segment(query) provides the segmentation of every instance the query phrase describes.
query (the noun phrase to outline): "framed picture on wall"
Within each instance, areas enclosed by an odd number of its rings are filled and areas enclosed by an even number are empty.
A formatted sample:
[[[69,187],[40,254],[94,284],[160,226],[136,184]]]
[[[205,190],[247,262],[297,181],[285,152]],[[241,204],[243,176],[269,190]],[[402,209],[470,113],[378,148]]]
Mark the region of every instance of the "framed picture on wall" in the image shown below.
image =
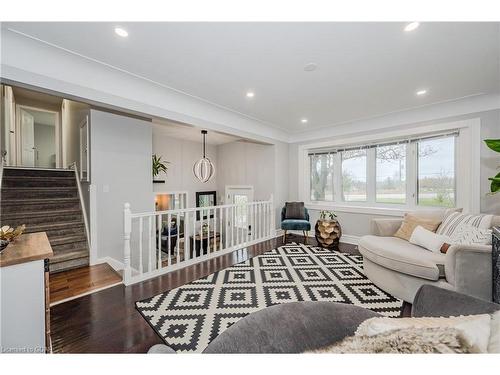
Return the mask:
[[[216,191],[207,191],[205,192],[196,192],[196,206],[199,207],[211,207],[216,205]],[[203,216],[203,220],[208,218],[208,212],[203,211],[197,211],[197,220],[200,220],[200,212],[202,212]],[[209,217],[212,218],[214,217],[213,211],[212,210]]]

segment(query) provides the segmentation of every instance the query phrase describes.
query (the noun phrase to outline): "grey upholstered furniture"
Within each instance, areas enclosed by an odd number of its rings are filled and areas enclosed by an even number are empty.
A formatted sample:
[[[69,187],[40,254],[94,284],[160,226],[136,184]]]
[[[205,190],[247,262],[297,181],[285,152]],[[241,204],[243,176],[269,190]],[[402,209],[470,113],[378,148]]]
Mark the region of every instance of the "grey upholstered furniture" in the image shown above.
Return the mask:
[[[417,290],[424,284],[429,284],[456,291],[490,301],[492,296],[492,274],[491,245],[455,245],[450,247],[446,254],[432,252],[399,238],[393,236],[400,226],[403,219],[375,219],[372,223],[372,229],[373,235],[363,236],[360,240],[358,247],[363,257],[364,272],[369,279],[379,287],[392,295],[411,303],[413,302]],[[494,227],[500,224],[500,216],[494,216],[492,223]]]
[[[354,334],[360,323],[369,318],[381,315],[366,309],[352,305],[330,302],[294,302],[279,305],[275,305],[248,315],[231,326],[209,344],[203,353],[299,353],[327,346]],[[417,292],[411,315],[415,317],[430,316],[450,316],[487,313],[491,313],[500,309],[500,305],[481,300],[465,295],[431,286],[425,285]],[[148,353],[176,353],[172,349],[165,345],[154,345]]]
[[[304,243],[307,244],[307,232],[311,229],[311,225],[309,221],[310,217],[307,208],[303,207],[303,202],[287,202],[285,206],[281,209],[281,229],[284,230],[284,235],[283,242],[286,243],[287,230],[299,230],[303,232],[304,238]],[[304,217],[293,217],[288,216],[286,211],[288,204],[299,203],[302,205],[304,212]]]

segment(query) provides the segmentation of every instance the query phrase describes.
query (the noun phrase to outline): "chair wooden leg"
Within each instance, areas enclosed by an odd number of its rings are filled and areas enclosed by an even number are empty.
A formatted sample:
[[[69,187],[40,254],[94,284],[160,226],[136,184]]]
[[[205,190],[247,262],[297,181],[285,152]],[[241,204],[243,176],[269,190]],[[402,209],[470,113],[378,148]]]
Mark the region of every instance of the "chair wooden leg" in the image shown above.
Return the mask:
[[[307,244],[307,236],[306,231],[303,231],[304,237],[304,244]]]
[[[284,230],[283,244],[286,244],[286,240],[287,230]]]

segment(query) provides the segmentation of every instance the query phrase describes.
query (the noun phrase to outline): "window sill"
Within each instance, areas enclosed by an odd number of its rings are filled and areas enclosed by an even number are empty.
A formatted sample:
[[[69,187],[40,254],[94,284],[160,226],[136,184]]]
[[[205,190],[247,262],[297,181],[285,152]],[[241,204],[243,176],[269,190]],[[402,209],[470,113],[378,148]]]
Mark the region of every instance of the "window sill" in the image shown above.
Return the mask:
[[[391,216],[402,217],[406,212],[415,210],[407,207],[378,207],[363,205],[348,205],[336,204],[332,202],[306,202],[305,205],[308,210],[331,210],[339,212],[353,213],[370,214],[385,216]]]

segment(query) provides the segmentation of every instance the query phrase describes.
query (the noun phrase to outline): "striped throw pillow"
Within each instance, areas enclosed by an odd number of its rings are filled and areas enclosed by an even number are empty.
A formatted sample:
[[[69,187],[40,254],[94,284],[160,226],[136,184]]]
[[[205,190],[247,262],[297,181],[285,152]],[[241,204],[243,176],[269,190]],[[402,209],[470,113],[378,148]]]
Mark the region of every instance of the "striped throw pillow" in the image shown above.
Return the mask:
[[[450,236],[448,237],[453,237],[458,229],[462,231],[461,226],[466,225],[481,229],[490,229],[493,215],[475,215],[465,214],[458,212],[451,212],[445,217],[436,232],[436,234]]]
[[[450,238],[452,244],[462,245],[477,244],[484,244],[488,245],[491,244],[492,236],[492,230],[479,228],[466,224],[461,224]]]

